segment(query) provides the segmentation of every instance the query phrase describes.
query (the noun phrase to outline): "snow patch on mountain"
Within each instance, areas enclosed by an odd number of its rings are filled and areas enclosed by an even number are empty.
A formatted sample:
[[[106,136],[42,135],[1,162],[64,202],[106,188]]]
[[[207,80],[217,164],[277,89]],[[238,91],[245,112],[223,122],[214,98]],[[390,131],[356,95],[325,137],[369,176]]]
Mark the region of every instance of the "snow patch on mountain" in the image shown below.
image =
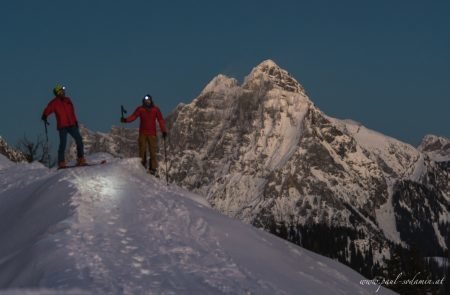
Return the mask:
[[[261,109],[262,119],[260,133],[254,142],[250,142],[250,146],[255,146],[257,150],[249,150],[243,157],[245,161],[254,160],[254,155],[262,153],[268,156],[265,161],[264,165],[268,171],[272,171],[283,166],[296,150],[301,134],[302,122],[310,106],[310,102],[307,97],[301,94],[287,93],[283,90],[277,89],[272,89],[266,94],[266,98]],[[273,120],[274,113],[278,114],[277,120]],[[254,126],[255,130],[259,126]]]
[[[392,203],[393,202],[392,198],[393,192],[392,193],[393,187],[393,183],[388,186],[388,197],[387,201],[383,204],[376,210],[376,219],[377,223],[383,232],[386,237],[397,244],[400,244],[406,246],[401,239],[399,231],[398,232],[395,216],[395,210]]]
[[[418,150],[412,146],[396,139],[367,128],[359,123],[349,120],[341,120],[329,117],[328,118],[334,122],[334,123],[350,133],[360,146],[371,153],[371,158],[375,161],[380,163],[386,176],[391,178],[416,180],[420,178],[424,172],[423,168],[423,158]]]

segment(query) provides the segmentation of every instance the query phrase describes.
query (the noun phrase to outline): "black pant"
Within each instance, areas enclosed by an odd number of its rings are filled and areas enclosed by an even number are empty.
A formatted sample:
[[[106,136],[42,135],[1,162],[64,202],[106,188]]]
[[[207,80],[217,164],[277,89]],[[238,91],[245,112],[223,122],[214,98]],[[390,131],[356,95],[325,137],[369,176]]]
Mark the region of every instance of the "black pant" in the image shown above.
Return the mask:
[[[58,162],[61,162],[65,160],[65,152],[67,141],[67,134],[69,134],[74,138],[77,148],[77,154],[78,158],[80,158],[84,156],[84,150],[83,141],[79,131],[79,128],[76,126],[71,126],[65,128],[59,129],[59,135],[60,141],[58,151]]]

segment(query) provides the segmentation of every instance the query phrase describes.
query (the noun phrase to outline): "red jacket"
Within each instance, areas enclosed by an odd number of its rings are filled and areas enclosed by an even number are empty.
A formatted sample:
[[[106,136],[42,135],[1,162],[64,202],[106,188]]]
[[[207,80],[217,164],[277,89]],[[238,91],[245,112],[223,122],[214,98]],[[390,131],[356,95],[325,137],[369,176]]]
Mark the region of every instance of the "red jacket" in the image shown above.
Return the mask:
[[[56,97],[50,101],[44,111],[43,114],[47,117],[54,112],[56,117],[57,123],[57,129],[60,129],[77,125],[77,119],[75,113],[74,107],[69,97]]]
[[[133,114],[126,118],[126,122],[132,122],[140,116],[140,126],[139,130],[140,134],[155,136],[157,135],[156,126],[156,120],[158,120],[159,126],[162,132],[166,132],[165,123],[159,108],[155,106],[149,108],[143,107],[145,106],[140,106],[135,110]]]

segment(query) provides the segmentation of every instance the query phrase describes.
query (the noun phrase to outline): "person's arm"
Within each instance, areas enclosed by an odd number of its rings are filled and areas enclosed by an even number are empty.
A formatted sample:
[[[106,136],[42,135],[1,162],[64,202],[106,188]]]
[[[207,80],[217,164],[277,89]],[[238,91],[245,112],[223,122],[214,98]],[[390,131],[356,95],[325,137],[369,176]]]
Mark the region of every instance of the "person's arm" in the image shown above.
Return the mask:
[[[42,115],[41,118],[43,121],[47,122],[47,118],[50,114],[54,112],[54,105],[52,100],[51,102],[49,102],[47,106],[44,110]]]
[[[77,118],[75,112],[75,108],[70,98],[68,96],[67,98],[71,107],[70,109],[71,111],[71,115],[75,121],[76,128],[77,127],[79,127]]]
[[[128,117],[125,118],[124,122],[129,123],[130,123],[136,120],[140,115],[140,107],[138,107],[134,112],[133,114]]]
[[[156,115],[161,131],[162,132],[164,137],[165,137],[167,133],[165,125],[165,122],[161,112],[159,109],[160,108],[156,108]]]

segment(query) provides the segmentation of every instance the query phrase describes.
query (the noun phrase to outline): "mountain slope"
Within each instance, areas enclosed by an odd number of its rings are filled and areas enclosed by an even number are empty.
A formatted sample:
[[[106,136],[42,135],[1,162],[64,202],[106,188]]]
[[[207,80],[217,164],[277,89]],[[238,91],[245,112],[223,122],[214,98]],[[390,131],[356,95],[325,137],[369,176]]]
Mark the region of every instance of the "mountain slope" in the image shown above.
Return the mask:
[[[361,276],[347,267],[244,224],[221,215],[210,209],[202,198],[175,187],[169,188],[145,173],[138,158],[119,160],[101,154],[89,159],[93,162],[107,157],[108,164],[98,166],[77,168],[60,171],[47,169],[39,164],[9,165],[1,169],[0,174],[8,176],[0,178],[0,288],[19,288],[36,289],[37,295],[57,289],[68,294],[160,294],[165,293],[226,294],[372,294],[377,287],[360,286]],[[389,290],[381,289],[382,294],[390,294]]]

